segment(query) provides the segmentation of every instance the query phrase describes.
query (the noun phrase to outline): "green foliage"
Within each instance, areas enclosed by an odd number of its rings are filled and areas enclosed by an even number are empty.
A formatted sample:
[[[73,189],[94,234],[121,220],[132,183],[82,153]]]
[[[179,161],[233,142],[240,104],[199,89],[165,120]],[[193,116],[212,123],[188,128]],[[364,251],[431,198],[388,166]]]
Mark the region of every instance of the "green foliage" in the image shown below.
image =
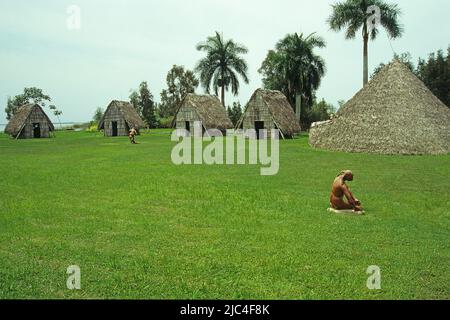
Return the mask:
[[[261,177],[259,166],[246,165],[224,166],[190,165],[174,166],[169,158],[172,147],[168,132],[156,129],[139,137],[139,145],[131,145],[127,137],[105,138],[101,133],[61,132],[50,142],[37,139],[15,141],[0,133],[0,172],[2,187],[0,207],[0,247],[2,251],[0,293],[2,299],[96,298],[122,299],[450,299],[448,258],[450,167],[450,156],[384,156],[312,150],[305,135],[295,140],[280,141],[280,170],[277,176]],[[352,169],[356,176],[349,186],[364,206],[367,215],[359,217],[337,216],[327,212],[331,182],[342,169]],[[66,267],[76,264],[81,268],[81,290],[66,290]],[[382,290],[368,290],[366,268],[375,264],[381,267]]]
[[[450,108],[450,46],[447,50],[447,55],[445,58],[442,50],[438,50],[436,54],[430,54],[427,61],[420,59],[416,70],[417,75],[433,93],[437,97]]]
[[[316,122],[329,120],[334,112],[335,114],[335,109],[333,105],[328,103],[323,99],[321,101],[317,103],[317,102],[313,104],[312,108],[309,110],[309,114],[308,116],[311,122]]]
[[[301,103],[302,107],[300,117],[301,123],[303,128],[308,128],[311,123],[311,119],[309,119],[310,109],[314,101],[314,96],[315,92],[320,86],[321,80],[325,73],[325,61],[319,56],[314,53],[315,48],[324,48],[326,44],[323,38],[312,33],[306,37],[302,34],[293,33],[287,35],[277,43],[275,50],[270,50],[258,71],[263,77],[263,85],[265,89],[279,90],[285,94],[295,112],[295,108],[297,95],[300,95]]]
[[[156,118],[156,107],[153,96],[150,91],[150,90],[146,81],[141,82],[137,91],[132,91],[129,97],[131,103],[138,113],[150,128],[154,128],[158,126]]]
[[[101,120],[103,116],[104,112],[104,110],[100,107],[98,107],[95,111],[94,115],[93,116],[93,121],[97,123],[99,123]]]
[[[229,117],[234,126],[236,126],[237,122],[238,122],[242,115],[242,109],[240,103],[241,102],[233,102],[233,106],[231,109],[229,105],[227,109],[228,115]]]
[[[195,77],[194,73],[190,70],[185,70],[183,66],[173,65],[172,69],[168,73],[166,77],[167,89],[164,89],[161,93],[161,101],[158,112],[160,117],[164,118],[175,115],[177,109],[181,102],[188,93],[194,93],[199,83],[198,79]]]
[[[173,116],[169,116],[169,117],[160,118],[159,123],[159,127],[162,128],[171,128],[172,126]]]
[[[7,105],[5,111],[7,115],[7,120],[11,119],[18,107],[30,103],[35,103],[45,107],[46,103],[51,101],[51,97],[43,93],[43,90],[35,87],[27,87],[29,88],[24,88],[24,92],[12,98],[8,96]]]
[[[238,75],[242,77],[245,83],[249,83],[248,74],[248,67],[246,61],[239,56],[248,52],[246,47],[231,40],[225,41],[217,31],[214,37],[208,37],[206,41],[197,45],[197,50],[206,52],[206,57],[201,59],[194,70],[200,75],[200,82],[208,94],[212,85],[216,95],[218,95],[218,88],[221,87],[221,100],[224,107],[225,105],[225,92],[230,89],[234,96],[238,94],[240,85]]]

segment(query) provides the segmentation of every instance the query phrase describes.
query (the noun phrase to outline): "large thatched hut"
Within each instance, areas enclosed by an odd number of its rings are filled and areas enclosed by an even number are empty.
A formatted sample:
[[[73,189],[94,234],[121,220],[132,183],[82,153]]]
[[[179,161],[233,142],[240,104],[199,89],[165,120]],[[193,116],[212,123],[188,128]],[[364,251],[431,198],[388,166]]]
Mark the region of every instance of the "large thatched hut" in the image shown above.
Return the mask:
[[[279,91],[269,90],[257,89],[253,94],[246,106],[242,116],[235,127],[246,130],[249,129],[255,129],[258,135],[260,129],[267,129],[269,134],[271,129],[278,129],[283,139],[284,138],[289,138],[300,132],[301,129],[297,118],[285,95]]]
[[[172,123],[175,128],[180,129],[184,129],[190,132],[194,127],[194,122],[201,122],[203,131],[211,129],[217,129],[225,133],[226,129],[231,129],[233,126],[229,118],[226,110],[216,96],[208,95],[187,94],[179,106]]]
[[[5,128],[5,132],[15,138],[50,138],[50,132],[54,131],[54,126],[42,108],[42,107],[37,104],[32,103],[19,107]]]
[[[98,128],[100,130],[104,129],[104,136],[124,136],[128,135],[130,129],[135,128],[138,132],[141,128],[145,127],[145,124],[139,115],[136,110],[129,102],[113,100],[108,106],[102,118],[99,123]]]
[[[314,147],[337,151],[388,154],[444,154],[450,152],[450,109],[445,105],[400,61],[396,60],[385,67],[362,89],[340,109],[333,120],[313,127],[310,132],[310,145]]]

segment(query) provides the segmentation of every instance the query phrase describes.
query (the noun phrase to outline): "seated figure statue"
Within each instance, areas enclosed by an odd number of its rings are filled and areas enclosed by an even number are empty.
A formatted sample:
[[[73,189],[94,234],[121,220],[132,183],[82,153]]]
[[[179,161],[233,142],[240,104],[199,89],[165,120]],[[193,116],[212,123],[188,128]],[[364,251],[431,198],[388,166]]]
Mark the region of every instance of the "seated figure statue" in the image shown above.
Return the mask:
[[[353,210],[357,212],[362,212],[361,202],[355,198],[346,184],[346,181],[353,181],[353,173],[349,170],[345,170],[340,173],[334,180],[332,187],[332,191],[330,197],[330,202],[331,208],[338,210]],[[347,200],[347,203],[344,199],[344,195]]]

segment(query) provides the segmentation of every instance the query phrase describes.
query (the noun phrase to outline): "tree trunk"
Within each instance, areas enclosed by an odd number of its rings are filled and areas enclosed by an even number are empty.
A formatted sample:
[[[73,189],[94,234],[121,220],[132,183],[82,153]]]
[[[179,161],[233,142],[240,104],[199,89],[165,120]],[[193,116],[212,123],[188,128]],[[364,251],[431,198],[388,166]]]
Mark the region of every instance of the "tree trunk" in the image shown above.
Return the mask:
[[[368,49],[369,33],[368,35],[366,28],[364,31],[364,41],[363,58],[364,62],[363,63],[363,86],[365,86],[368,82]]]
[[[223,83],[222,82],[221,93],[221,101],[224,108],[226,108],[225,105],[225,87]]]

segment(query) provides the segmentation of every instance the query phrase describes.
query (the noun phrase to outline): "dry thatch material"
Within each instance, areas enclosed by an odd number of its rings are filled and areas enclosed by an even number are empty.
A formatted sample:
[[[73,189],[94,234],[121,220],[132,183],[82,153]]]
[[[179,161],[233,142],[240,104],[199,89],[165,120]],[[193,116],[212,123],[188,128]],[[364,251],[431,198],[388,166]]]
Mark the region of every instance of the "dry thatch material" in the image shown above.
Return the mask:
[[[394,61],[381,70],[373,79],[339,110],[335,118],[329,122],[311,128],[309,142],[311,146],[331,150],[349,152],[358,152],[384,154],[405,154],[410,155],[433,154],[445,154],[450,152],[450,109],[446,106],[400,61]]]
[[[201,121],[203,126],[206,130],[211,129],[216,129],[224,131],[233,127],[226,110],[216,96],[208,95],[200,95],[189,93],[186,96],[181,103],[175,115],[172,126],[181,129],[185,129],[185,122]],[[194,126],[191,123],[191,128]]]
[[[42,108],[42,107],[37,104],[31,103],[19,107],[5,128],[4,132],[16,138],[18,137],[27,125],[31,125],[31,121],[34,122],[39,122],[44,125],[48,125],[48,131],[54,131],[54,126]]]
[[[274,129],[276,128],[281,131],[283,137],[291,137],[301,131],[299,122],[293,110],[286,97],[282,92],[274,90],[269,90],[257,89],[252,96],[246,106],[243,115],[236,125],[236,128],[250,129],[254,129],[255,121],[264,121],[264,129]]]
[[[98,130],[104,129],[105,124],[105,120],[110,114],[113,108],[119,111],[123,119],[127,124],[129,128],[134,128],[138,130],[145,127],[145,123],[141,118],[134,107],[128,102],[123,101],[113,100],[108,106],[102,118],[99,123]]]

